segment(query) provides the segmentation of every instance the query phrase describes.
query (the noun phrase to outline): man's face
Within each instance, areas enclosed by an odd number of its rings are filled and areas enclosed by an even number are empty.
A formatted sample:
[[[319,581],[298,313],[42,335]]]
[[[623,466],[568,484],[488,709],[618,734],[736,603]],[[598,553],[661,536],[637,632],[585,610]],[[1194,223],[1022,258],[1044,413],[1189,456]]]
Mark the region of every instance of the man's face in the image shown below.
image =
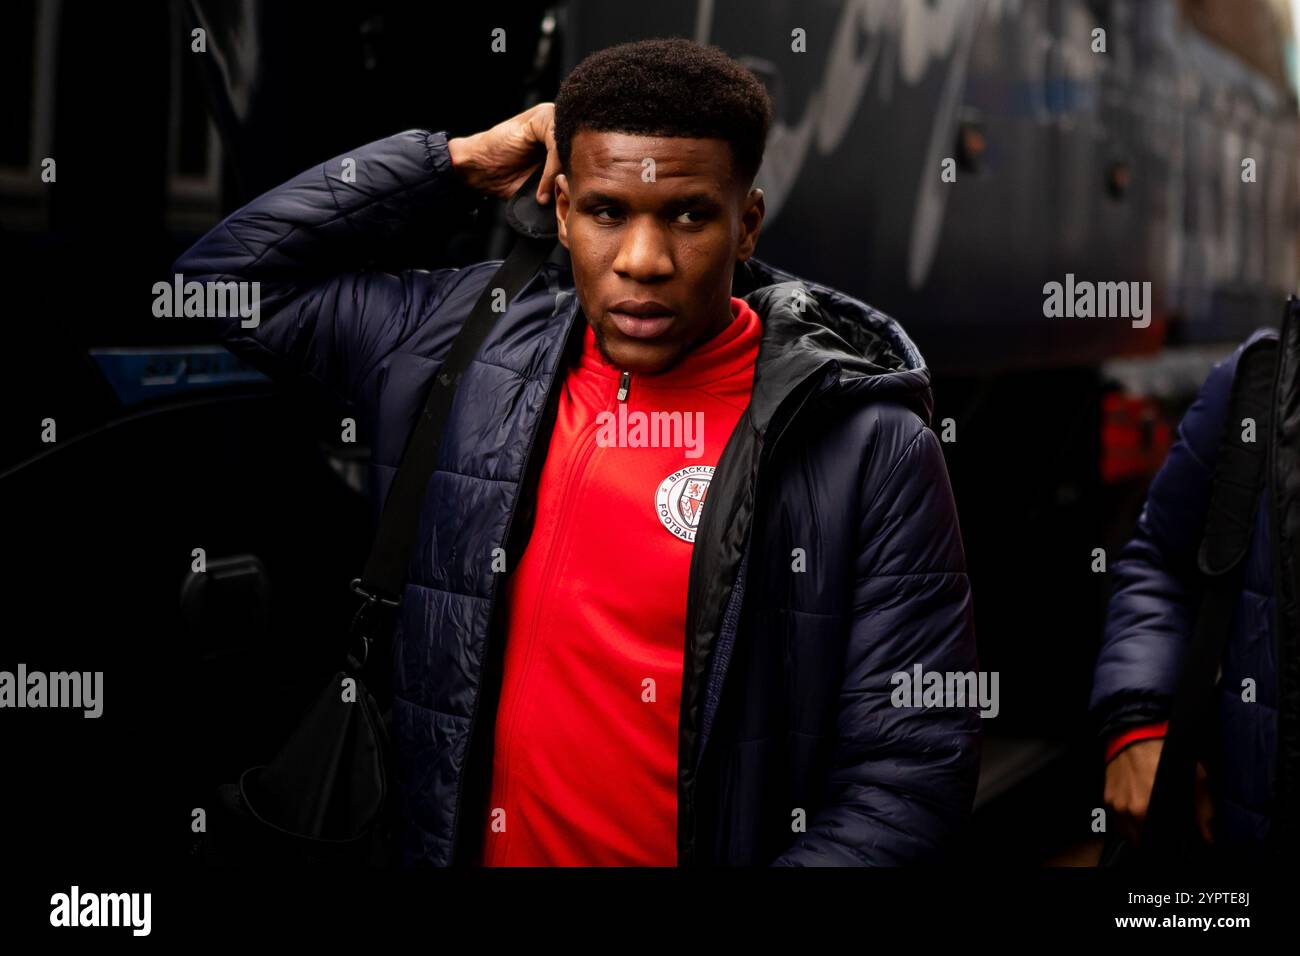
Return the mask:
[[[568,173],[556,178],[556,209],[559,238],[570,253],[577,294],[604,358],[623,370],[642,373],[665,371],[677,363],[696,345],[720,332],[731,319],[730,300],[734,264],[752,255],[764,212],[762,190],[748,189],[733,176],[731,147],[725,140],[650,136],[582,129],[573,136]]]

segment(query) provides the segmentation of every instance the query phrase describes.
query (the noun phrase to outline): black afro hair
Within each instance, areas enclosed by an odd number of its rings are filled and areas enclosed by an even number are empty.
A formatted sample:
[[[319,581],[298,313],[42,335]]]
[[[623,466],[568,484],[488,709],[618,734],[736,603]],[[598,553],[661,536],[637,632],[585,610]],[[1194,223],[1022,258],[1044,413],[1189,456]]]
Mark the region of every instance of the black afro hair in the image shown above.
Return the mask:
[[[554,122],[557,152],[564,169],[568,170],[573,138],[579,129],[644,135],[723,139],[731,145],[735,174],[747,184],[752,183],[760,165],[772,116],[772,102],[762,82],[750,71],[720,49],[680,38],[654,38],[616,45],[594,53],[582,60],[562,83],[556,101]]]

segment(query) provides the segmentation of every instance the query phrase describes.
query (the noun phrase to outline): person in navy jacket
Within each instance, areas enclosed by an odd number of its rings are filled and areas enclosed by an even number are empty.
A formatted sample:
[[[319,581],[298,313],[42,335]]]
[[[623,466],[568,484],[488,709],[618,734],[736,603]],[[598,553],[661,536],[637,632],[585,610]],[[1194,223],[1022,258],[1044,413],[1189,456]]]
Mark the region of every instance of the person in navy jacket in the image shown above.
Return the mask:
[[[1284,788],[1281,771],[1294,774],[1296,755],[1294,729],[1296,710],[1294,634],[1300,633],[1296,618],[1296,530],[1300,465],[1296,410],[1300,395],[1300,300],[1291,298],[1281,332],[1261,328],[1212,370],[1181,422],[1167,459],[1153,480],[1134,535],[1113,566],[1115,588],[1109,604],[1103,642],[1095,667],[1090,710],[1104,741],[1106,762],[1104,799],[1126,839],[1139,844],[1173,698],[1205,585],[1197,564],[1221,437],[1242,423],[1228,421],[1234,381],[1243,351],[1263,339],[1277,340],[1281,359],[1272,400],[1279,426],[1272,435],[1267,478],[1259,498],[1217,689],[1217,742],[1197,768],[1194,799],[1201,839],[1232,855],[1262,853],[1279,818],[1283,800],[1294,807],[1294,782]]]

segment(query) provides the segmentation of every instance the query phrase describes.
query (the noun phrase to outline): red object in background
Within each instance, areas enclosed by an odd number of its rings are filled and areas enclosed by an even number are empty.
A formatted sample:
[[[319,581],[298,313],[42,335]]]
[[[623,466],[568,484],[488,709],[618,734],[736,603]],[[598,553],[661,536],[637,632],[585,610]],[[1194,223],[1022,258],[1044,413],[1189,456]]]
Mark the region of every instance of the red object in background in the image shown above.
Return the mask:
[[[1103,397],[1101,475],[1104,483],[1113,484],[1125,480],[1152,477],[1165,459],[1172,442],[1172,429],[1157,402],[1148,398],[1111,391]]]

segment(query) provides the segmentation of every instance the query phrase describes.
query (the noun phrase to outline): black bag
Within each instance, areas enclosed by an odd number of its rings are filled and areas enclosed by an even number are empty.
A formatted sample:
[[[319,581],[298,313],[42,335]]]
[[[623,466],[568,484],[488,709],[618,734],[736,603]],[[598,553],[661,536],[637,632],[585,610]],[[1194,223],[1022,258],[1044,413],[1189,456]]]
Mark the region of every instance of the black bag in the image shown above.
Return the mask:
[[[452,346],[432,386],[384,505],[378,531],[362,576],[350,585],[364,600],[353,618],[345,667],[334,675],[278,753],[268,764],[247,769],[238,782],[218,788],[219,808],[224,812],[211,822],[222,831],[216,847],[206,846],[205,857],[208,863],[271,862],[380,866],[392,864],[394,828],[392,752],[386,718],[359,676],[375,643],[387,639],[404,587],[408,560],[415,541],[425,489],[434,470],[444,428],[458,383],[496,320],[492,304],[494,290],[503,288],[508,301],[517,295],[555,248],[554,206],[540,207],[533,197],[542,173],[541,165],[507,204],[506,219],[518,235],[513,249],[483,291]]]
[[[1277,343],[1266,339],[1255,342],[1239,358],[1224,431],[1220,438],[1206,524],[1198,554],[1198,567],[1207,582],[1196,623],[1182,666],[1139,846],[1133,846],[1109,831],[1099,866],[1164,866],[1226,862],[1223,853],[1204,845],[1196,826],[1194,801],[1196,765],[1202,754],[1213,751],[1218,676],[1250,544],[1272,436],[1273,396],[1278,358]],[[1239,437],[1243,419],[1248,417],[1256,421],[1256,442],[1244,444]]]

